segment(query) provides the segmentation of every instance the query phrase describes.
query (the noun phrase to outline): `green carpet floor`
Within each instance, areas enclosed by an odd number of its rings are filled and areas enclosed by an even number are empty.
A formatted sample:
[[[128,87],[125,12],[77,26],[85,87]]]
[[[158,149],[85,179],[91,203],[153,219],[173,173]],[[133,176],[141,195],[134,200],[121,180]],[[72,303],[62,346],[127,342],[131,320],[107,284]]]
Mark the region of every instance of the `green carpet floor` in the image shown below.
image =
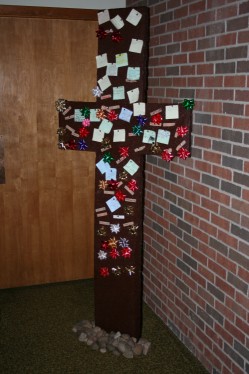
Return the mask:
[[[78,342],[76,334],[72,332],[72,327],[79,321],[83,319],[94,320],[93,285],[93,280],[86,280],[56,284],[0,290],[0,374],[47,374],[51,373],[62,374],[101,374],[146,373],[155,374],[159,373],[180,374],[208,374],[202,366],[153,313],[148,307],[144,305],[143,330],[142,335],[153,344],[148,355],[129,359],[122,357],[117,357],[110,353],[103,354],[93,351],[83,343]]]

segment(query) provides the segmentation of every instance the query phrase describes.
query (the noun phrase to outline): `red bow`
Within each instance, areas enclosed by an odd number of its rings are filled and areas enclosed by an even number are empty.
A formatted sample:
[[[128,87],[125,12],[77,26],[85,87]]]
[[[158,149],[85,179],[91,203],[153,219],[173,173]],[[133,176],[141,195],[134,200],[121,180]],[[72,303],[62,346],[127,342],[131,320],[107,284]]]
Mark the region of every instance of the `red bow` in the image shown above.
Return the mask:
[[[88,136],[89,132],[86,127],[83,127],[79,129],[79,134],[81,138],[84,138]]]
[[[188,128],[185,126],[179,126],[181,127],[177,127],[176,131],[178,136],[182,137],[188,133]]]
[[[109,121],[113,121],[118,119],[118,114],[113,110],[111,110],[108,114],[108,119]]]
[[[118,187],[119,182],[112,179],[109,181],[108,182],[108,188],[109,186],[112,190],[116,190]]]
[[[119,255],[119,253],[117,249],[116,248],[112,248],[112,249],[109,254],[112,259],[116,259]]]
[[[102,267],[101,269],[100,267],[99,273],[100,271],[100,275],[103,277],[106,277],[110,275],[109,270],[107,267]]]
[[[101,244],[101,248],[105,250],[107,250],[109,246],[108,241],[102,241]]]
[[[152,119],[151,117],[153,123],[156,124],[161,124],[163,119],[162,115],[159,113],[154,115],[153,114]]]
[[[127,195],[123,194],[119,189],[118,191],[116,191],[115,195],[118,201],[124,201],[126,196]]]
[[[161,155],[163,160],[169,161],[168,162],[172,160],[174,156],[172,154],[169,150],[165,149],[165,151],[164,149]]]
[[[99,39],[103,39],[107,36],[107,32],[101,27],[96,31],[96,35]]]
[[[138,189],[136,180],[134,179],[132,179],[128,184],[128,188],[132,191],[134,191]]]
[[[122,256],[122,257],[126,258],[130,258],[131,256],[131,250],[132,252],[131,248],[127,247],[126,247],[121,250]]]
[[[129,151],[128,153],[129,147],[120,147],[119,149],[119,153],[121,157],[128,157],[129,155]]]
[[[116,42],[120,42],[122,39],[123,41],[123,39],[119,31],[115,31],[112,35],[112,41]]]
[[[179,157],[185,160],[187,158],[190,156],[190,152],[186,149],[185,148],[181,148],[178,152],[177,154],[178,156]]]

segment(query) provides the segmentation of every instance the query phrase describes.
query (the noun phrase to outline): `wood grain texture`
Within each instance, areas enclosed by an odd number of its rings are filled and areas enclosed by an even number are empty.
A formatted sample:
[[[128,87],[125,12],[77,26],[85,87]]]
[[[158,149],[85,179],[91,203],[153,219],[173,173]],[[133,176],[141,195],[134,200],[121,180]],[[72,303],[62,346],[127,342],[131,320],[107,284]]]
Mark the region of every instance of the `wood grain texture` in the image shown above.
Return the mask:
[[[97,21],[97,10],[89,9],[60,8],[48,7],[42,7],[22,6],[0,5],[0,17],[17,17],[22,18],[20,17],[30,18],[57,19],[78,20],[93,21]]]
[[[97,49],[96,22],[5,17],[0,18],[0,134],[4,136],[5,154],[6,184],[0,186],[0,210],[1,214],[0,235],[0,288],[88,278],[93,277],[93,228],[95,160],[95,153],[73,152],[63,152],[57,148],[57,139],[58,117],[54,103],[59,98],[70,98],[83,101],[94,101],[91,90],[96,84],[96,67],[95,58]]]

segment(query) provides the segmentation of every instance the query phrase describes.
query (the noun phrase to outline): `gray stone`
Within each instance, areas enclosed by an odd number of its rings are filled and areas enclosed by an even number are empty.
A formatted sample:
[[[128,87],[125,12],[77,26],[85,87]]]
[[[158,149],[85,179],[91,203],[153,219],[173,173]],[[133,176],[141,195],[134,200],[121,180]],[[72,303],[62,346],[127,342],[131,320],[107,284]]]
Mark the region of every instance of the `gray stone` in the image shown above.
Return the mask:
[[[86,343],[89,347],[90,346],[94,343],[94,340],[89,338],[90,339],[87,339]]]
[[[121,337],[123,339],[126,341],[128,341],[130,338],[131,337],[127,334],[122,334]]]
[[[152,343],[148,342],[144,344],[143,347],[143,354],[146,355],[147,355],[150,349],[151,345],[151,344]]]
[[[93,332],[96,333],[103,331],[102,330],[100,327],[96,326],[93,328]]]
[[[95,342],[90,346],[92,350],[97,350],[95,351],[99,350],[99,345]]]
[[[143,352],[143,348],[142,344],[136,344],[133,349],[133,351],[134,355],[138,355],[137,356],[142,354]]]
[[[120,356],[121,355],[120,352],[115,349],[112,353],[116,356]]]
[[[144,344],[148,342],[148,340],[142,337],[138,340],[138,344],[144,345]]]
[[[113,352],[115,349],[115,347],[111,344],[107,344],[107,346],[106,347],[109,352]]]
[[[119,339],[114,339],[112,344],[113,344],[114,347],[118,347],[119,341]]]
[[[135,344],[133,340],[130,338],[129,339],[127,342],[128,344],[131,348],[134,348]]]
[[[127,343],[126,343],[122,341],[120,341],[117,347],[120,352],[123,353],[127,350]]]
[[[135,356],[143,355],[147,355],[150,348],[151,344],[147,339],[141,338],[137,341],[136,337],[132,337],[127,334],[121,334],[121,332],[112,332],[108,334],[106,331],[95,325],[95,323],[86,320],[82,320],[75,325],[72,330],[73,332],[77,333],[79,341],[84,342],[93,350],[98,351],[102,353],[111,352],[117,356],[121,355],[126,358],[132,358]]]
[[[121,333],[119,331],[115,333],[114,338],[115,339],[119,338],[121,335]]]
[[[125,358],[133,358],[134,355],[133,354],[132,350],[128,350],[124,352],[123,355]]]
[[[79,335],[78,340],[82,342],[86,342],[87,340],[87,334],[83,332]]]

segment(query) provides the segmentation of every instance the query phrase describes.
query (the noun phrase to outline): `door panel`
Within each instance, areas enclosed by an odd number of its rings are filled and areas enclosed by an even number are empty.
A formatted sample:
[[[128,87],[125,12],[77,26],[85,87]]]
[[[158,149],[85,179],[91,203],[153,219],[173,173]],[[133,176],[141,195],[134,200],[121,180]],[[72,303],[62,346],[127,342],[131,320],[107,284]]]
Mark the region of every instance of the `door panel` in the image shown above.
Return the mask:
[[[96,84],[96,66],[95,59],[97,48],[96,32],[97,21],[39,19],[6,17],[0,19],[0,133],[4,139],[4,159],[6,178],[6,183],[0,186],[0,288],[11,287],[93,277],[93,225],[94,197],[95,155],[87,152],[60,151],[57,146],[57,138],[58,118],[54,103],[59,98],[66,98],[71,100],[94,101],[91,90]]]

